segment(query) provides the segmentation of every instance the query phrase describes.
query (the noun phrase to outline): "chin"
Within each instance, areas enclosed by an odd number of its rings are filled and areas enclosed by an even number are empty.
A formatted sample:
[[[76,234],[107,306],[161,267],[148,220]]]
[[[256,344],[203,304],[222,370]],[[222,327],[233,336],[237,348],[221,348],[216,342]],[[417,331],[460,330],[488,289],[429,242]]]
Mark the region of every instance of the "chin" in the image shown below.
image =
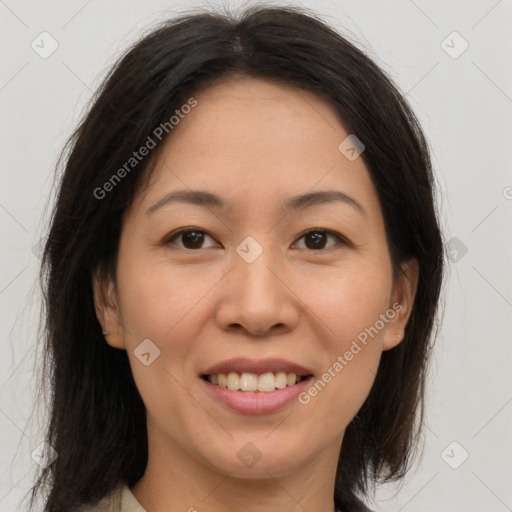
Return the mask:
[[[281,477],[296,471],[299,467],[304,465],[304,461],[298,459],[297,454],[304,454],[304,443],[290,443],[290,439],[285,439],[276,435],[274,439],[269,438],[275,434],[268,434],[268,432],[260,436],[245,435],[240,437],[235,436],[229,446],[222,447],[219,453],[208,456],[208,464],[217,471],[226,474],[233,478],[256,479],[275,477]]]

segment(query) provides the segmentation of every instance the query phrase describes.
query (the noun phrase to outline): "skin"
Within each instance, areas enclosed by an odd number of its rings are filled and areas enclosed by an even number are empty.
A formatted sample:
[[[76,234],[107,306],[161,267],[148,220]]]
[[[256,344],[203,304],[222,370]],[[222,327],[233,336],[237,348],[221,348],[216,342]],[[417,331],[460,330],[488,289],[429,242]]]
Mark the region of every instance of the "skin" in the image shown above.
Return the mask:
[[[141,189],[123,219],[116,282],[94,276],[96,313],[111,346],[127,351],[135,381],[147,410],[149,453],[146,473],[131,489],[140,504],[150,512],[187,510],[273,512],[334,510],[334,478],[344,430],[365,401],[375,377],[382,352],[399,344],[412,309],[417,283],[418,267],[413,259],[403,266],[405,276],[394,282],[380,203],[362,157],[350,162],[337,147],[349,135],[328,103],[310,92],[257,79],[240,77],[223,80],[195,95],[198,105],[171,131],[146,188]],[[357,335],[375,323],[396,301],[403,307],[322,390],[306,405],[294,401],[277,412],[255,416],[232,412],[205,394],[199,374],[213,364],[237,356],[253,358],[280,357],[307,366],[318,379],[351,345]],[[335,201],[303,210],[280,212],[277,205],[288,197],[315,190],[339,190],[354,198],[365,208],[366,216],[348,204]],[[224,198],[231,207],[225,211],[184,203],[172,203],[148,215],[145,211],[172,190],[183,189],[207,190]],[[162,352],[148,367],[142,364],[133,352],[144,339],[150,339]],[[264,249],[254,262],[248,263],[234,250],[249,235]],[[196,250],[188,238],[180,236],[165,245],[173,232],[193,226],[208,233]],[[262,458],[250,468],[241,463],[236,453],[250,441],[258,448]],[[306,232],[315,228],[330,230],[348,239],[348,245],[329,235],[317,250]]]

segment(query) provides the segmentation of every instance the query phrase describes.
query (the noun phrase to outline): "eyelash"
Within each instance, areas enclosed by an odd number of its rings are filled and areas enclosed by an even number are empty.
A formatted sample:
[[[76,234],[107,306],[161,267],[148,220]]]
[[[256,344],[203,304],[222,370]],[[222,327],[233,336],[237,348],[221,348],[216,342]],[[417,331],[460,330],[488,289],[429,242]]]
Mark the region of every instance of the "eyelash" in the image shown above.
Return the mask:
[[[341,235],[333,231],[321,228],[312,228],[300,235],[298,239],[299,240],[311,233],[321,233],[336,238],[340,244],[337,245],[347,246],[351,245],[349,241]],[[164,245],[176,245],[172,241],[177,238],[186,233],[193,232],[201,234],[205,234],[213,239],[215,239],[204,230],[192,227],[183,228],[173,233],[167,237],[164,242]],[[323,248],[319,249],[309,249],[310,252],[323,252],[333,248],[334,247],[329,247],[326,249]],[[197,251],[202,248],[195,249],[191,249],[177,246],[178,248],[187,251]]]

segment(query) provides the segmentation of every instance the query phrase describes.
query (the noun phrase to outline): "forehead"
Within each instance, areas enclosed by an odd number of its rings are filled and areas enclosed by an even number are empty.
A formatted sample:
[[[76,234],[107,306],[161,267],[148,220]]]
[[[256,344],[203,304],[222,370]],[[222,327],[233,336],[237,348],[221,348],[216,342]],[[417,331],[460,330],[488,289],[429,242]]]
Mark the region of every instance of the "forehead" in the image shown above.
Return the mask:
[[[233,203],[242,196],[244,202],[261,201],[266,196],[276,194],[282,197],[306,192],[314,188],[336,187],[359,197],[362,203],[376,200],[375,192],[362,157],[350,162],[338,149],[341,142],[349,136],[338,114],[328,101],[311,92],[292,86],[249,77],[224,79],[192,95],[198,104],[181,118],[164,144],[144,195],[145,205],[173,189],[208,189]]]
[[[241,77],[237,78],[224,79],[203,90],[196,96],[198,107],[187,117],[189,122],[183,122],[175,141],[192,127],[196,132],[207,131],[211,138],[197,142],[208,144],[217,135],[227,143],[230,138],[233,145],[248,140],[267,144],[279,134],[278,142],[288,139],[297,139],[299,132],[306,132],[312,141],[311,135],[324,136],[338,129],[344,130],[339,117],[327,100],[308,91],[288,84],[280,84],[257,78]],[[192,123],[200,114],[202,123]],[[243,126],[244,132],[237,130]],[[272,132],[272,137],[267,136]]]

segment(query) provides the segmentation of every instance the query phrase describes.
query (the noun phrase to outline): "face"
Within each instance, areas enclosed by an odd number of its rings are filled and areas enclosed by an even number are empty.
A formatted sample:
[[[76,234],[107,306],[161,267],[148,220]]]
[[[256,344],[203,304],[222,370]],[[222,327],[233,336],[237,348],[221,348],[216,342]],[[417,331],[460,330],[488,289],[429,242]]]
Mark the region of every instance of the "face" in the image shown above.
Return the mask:
[[[111,282],[94,281],[97,314],[111,345],[127,351],[136,384],[146,407],[150,442],[207,468],[249,478],[271,473],[275,476],[287,474],[321,456],[336,461],[345,429],[364,402],[374,381],[382,351],[391,349],[400,342],[414,299],[417,271],[413,264],[404,267],[407,278],[394,282],[381,207],[363,158],[349,158],[337,148],[349,135],[330,105],[312,93],[256,79],[241,77],[220,82],[196,95],[197,105],[175,126],[160,155],[146,188],[140,191],[125,216],[120,241],[116,289]],[[285,360],[269,366],[275,374],[289,364],[300,365],[309,379],[276,391],[226,391],[202,378],[215,364],[242,357],[256,363],[255,375],[261,374],[269,359]],[[206,201],[170,200],[168,194],[178,191],[205,191],[219,199]],[[264,464],[245,464],[244,455],[262,456]],[[233,373],[243,367],[231,362]],[[244,385],[249,387],[253,375],[247,376]]]

